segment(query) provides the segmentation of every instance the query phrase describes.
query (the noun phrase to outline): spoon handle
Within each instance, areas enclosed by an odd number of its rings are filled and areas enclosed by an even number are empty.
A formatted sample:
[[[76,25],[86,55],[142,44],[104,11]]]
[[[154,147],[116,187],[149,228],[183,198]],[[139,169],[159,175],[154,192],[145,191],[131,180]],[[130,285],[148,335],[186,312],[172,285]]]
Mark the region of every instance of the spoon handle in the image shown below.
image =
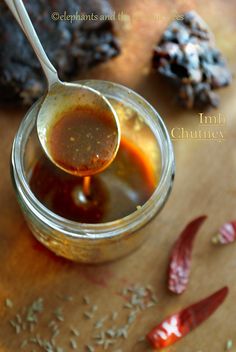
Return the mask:
[[[57,71],[48,58],[33,26],[26,9],[22,0],[4,0],[25,34],[29,41],[41,65],[47,79],[48,83],[48,89],[52,85],[60,82],[57,73]]]

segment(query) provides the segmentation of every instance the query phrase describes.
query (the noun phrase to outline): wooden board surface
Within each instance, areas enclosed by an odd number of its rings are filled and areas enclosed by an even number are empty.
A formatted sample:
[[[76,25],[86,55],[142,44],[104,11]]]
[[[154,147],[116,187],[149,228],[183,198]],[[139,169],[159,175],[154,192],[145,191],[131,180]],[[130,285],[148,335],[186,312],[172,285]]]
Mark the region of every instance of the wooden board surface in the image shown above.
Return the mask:
[[[124,299],[118,293],[126,286],[137,283],[143,286],[152,284],[159,299],[158,305],[142,313],[130,329],[128,339],[121,339],[110,351],[114,351],[119,348],[126,352],[143,352],[152,350],[144,343],[137,343],[138,339],[169,314],[210,294],[225,285],[229,286],[230,294],[222,307],[205,323],[169,350],[173,352],[220,352],[225,350],[226,340],[233,339],[236,348],[235,308],[236,294],[236,244],[223,247],[214,247],[211,243],[211,236],[225,220],[236,219],[236,104],[235,100],[236,86],[234,82],[231,87],[220,90],[221,104],[218,110],[211,110],[208,114],[220,114],[227,119],[225,142],[194,140],[174,141],[176,160],[176,177],[173,192],[163,211],[152,223],[150,230],[152,236],[138,251],[123,259],[112,263],[96,266],[84,266],[57,257],[38,243],[32,236],[25,223],[16,200],[10,177],[9,162],[12,142],[25,110],[12,107],[0,109],[0,173],[0,352],[14,352],[20,350],[19,345],[28,333],[16,335],[9,322],[22,307],[27,306],[38,297],[44,297],[45,309],[36,331],[46,336],[48,332],[47,323],[52,319],[51,314],[58,307],[63,307],[65,319],[61,326],[61,332],[57,340],[66,352],[71,350],[69,343],[71,335],[69,329],[72,324],[80,330],[81,336],[77,338],[79,351],[85,351],[84,345],[91,342],[93,321],[84,319],[83,312],[90,309],[82,301],[83,295],[88,295],[92,303],[98,306],[95,320],[117,310],[119,316],[114,324],[121,326],[128,312],[123,308]],[[118,22],[118,29],[122,42],[122,55],[110,62],[93,69],[80,78],[109,79],[126,85],[139,92],[153,104],[162,116],[170,131],[175,127],[193,129],[197,128],[199,111],[185,111],[175,105],[169,86],[154,74],[146,72],[150,62],[152,48],[167,24],[176,14],[185,10],[196,9],[207,22],[215,33],[218,47],[222,50],[228,59],[231,70],[235,73],[236,25],[236,1],[210,0],[179,0],[171,1],[151,0],[123,1],[113,0],[116,11],[122,11],[131,16],[131,27]],[[171,295],[166,290],[166,269],[170,250],[178,234],[187,223],[195,217],[206,213],[209,217],[202,228],[196,241],[192,265],[191,280],[187,291],[179,297]],[[74,297],[73,301],[66,302],[57,297],[58,293],[62,295],[70,295]],[[5,307],[4,302],[7,296],[15,303],[12,309]],[[159,20],[153,20],[153,14],[159,14]],[[33,347],[26,347],[24,351],[33,351]]]

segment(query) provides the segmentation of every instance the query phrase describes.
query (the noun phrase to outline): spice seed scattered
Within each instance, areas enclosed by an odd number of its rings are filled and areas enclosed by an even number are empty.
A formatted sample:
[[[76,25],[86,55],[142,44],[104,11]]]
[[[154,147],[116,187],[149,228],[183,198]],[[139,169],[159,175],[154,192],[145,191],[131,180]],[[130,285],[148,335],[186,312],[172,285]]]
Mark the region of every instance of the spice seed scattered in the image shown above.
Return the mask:
[[[232,349],[233,345],[233,344],[232,340],[228,340],[226,344],[226,351],[228,351]]]
[[[75,340],[73,339],[71,339],[70,342],[72,349],[77,349],[77,344]]]
[[[12,308],[13,307],[13,303],[11,299],[8,298],[5,300],[5,304],[7,308]]]
[[[60,307],[56,308],[56,310],[54,312],[55,317],[56,315],[57,320],[62,321],[64,321],[64,317],[62,312],[62,308]]]
[[[74,299],[74,297],[73,296],[63,295],[59,294],[61,293],[57,293],[57,297],[61,299],[61,300],[68,301],[73,301]]]
[[[90,300],[88,296],[83,296],[83,300],[85,304],[89,305],[90,304]]]
[[[93,314],[90,312],[85,312],[83,313],[85,317],[85,318],[90,319],[94,318],[93,317]]]
[[[128,302],[124,304],[124,308],[128,308],[129,309],[133,308],[132,304]]]
[[[79,330],[76,329],[72,327],[71,326],[70,330],[72,334],[78,337],[80,336],[80,334]]]
[[[26,339],[24,340],[23,340],[20,346],[21,349],[25,348],[28,344],[28,340]]]
[[[113,312],[112,315],[111,319],[113,320],[113,321],[117,319],[118,315],[118,313],[117,312]]]
[[[94,312],[98,310],[98,306],[97,305],[93,305],[92,308],[93,313]]]
[[[105,341],[103,346],[106,351],[109,347],[109,346],[114,344],[114,340],[108,339],[106,340]]]
[[[86,345],[88,352],[95,352],[95,351],[94,347],[90,345]]]
[[[37,323],[38,319],[38,313],[42,312],[44,307],[43,304],[43,298],[39,297],[41,298],[36,299],[32,304],[32,305],[28,307],[26,319],[27,322]]]
[[[22,319],[20,315],[18,314],[16,314],[16,319],[19,324],[22,324]]]

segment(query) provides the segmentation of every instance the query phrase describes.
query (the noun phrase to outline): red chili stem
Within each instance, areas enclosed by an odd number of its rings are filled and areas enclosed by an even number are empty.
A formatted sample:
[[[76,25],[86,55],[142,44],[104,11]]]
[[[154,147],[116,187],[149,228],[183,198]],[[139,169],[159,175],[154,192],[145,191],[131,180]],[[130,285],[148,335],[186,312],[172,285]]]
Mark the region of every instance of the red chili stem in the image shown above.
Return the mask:
[[[174,245],[171,253],[168,271],[168,287],[170,291],[177,294],[181,294],[186,289],[189,279],[190,272],[191,266],[191,259],[192,251],[194,240],[199,229],[203,222],[206,220],[207,216],[203,215],[195,219],[187,225],[180,235],[178,239]]]
[[[147,334],[146,338],[150,342],[153,347],[157,349],[170,346],[182,338],[213,314],[214,311],[222,304],[226,297],[228,293],[228,287],[225,287],[204,299],[196,303],[169,317],[159,324]]]

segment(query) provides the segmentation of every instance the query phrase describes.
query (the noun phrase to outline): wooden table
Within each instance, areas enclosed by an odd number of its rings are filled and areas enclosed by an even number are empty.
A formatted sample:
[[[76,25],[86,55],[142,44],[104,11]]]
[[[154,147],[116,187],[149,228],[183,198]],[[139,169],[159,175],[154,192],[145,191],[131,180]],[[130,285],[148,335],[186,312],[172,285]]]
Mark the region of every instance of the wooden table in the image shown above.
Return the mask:
[[[83,296],[88,295],[92,303],[98,305],[97,318],[102,317],[113,310],[118,312],[119,316],[114,324],[118,325],[127,314],[123,307],[124,301],[119,292],[125,287],[137,283],[143,286],[152,284],[159,300],[157,305],[140,314],[130,329],[128,339],[121,339],[110,351],[114,351],[119,348],[126,352],[150,351],[144,342],[137,343],[138,339],[169,314],[208,295],[225,285],[229,286],[230,294],[222,307],[205,323],[169,350],[179,352],[223,352],[227,339],[232,339],[236,347],[235,322],[236,278],[236,244],[220,247],[216,247],[211,244],[211,238],[221,224],[228,220],[236,218],[236,105],[235,101],[236,87],[234,83],[220,92],[221,102],[219,109],[209,111],[207,115],[220,114],[227,119],[225,141],[181,140],[174,141],[176,160],[176,177],[172,194],[163,211],[151,224],[152,237],[141,248],[131,255],[117,262],[96,266],[84,266],[57,257],[38,243],[31,234],[26,225],[16,200],[10,177],[9,162],[12,141],[26,110],[12,107],[0,109],[0,148],[1,152],[0,165],[0,261],[0,352],[19,352],[19,345],[25,335],[17,335],[9,322],[23,306],[27,306],[38,297],[44,297],[45,308],[37,331],[46,335],[48,330],[47,325],[52,311],[59,306],[63,307],[65,317],[58,340],[65,351],[71,351],[69,326],[74,325],[81,331],[81,336],[77,338],[79,351],[85,351],[84,344],[90,343],[92,321],[84,319],[83,312],[90,309],[82,300]],[[235,1],[212,0],[208,1],[198,0],[150,0],[122,1],[114,0],[115,9],[131,16],[131,26],[118,22],[118,29],[122,42],[122,55],[111,61],[93,69],[81,77],[113,80],[126,85],[139,92],[153,104],[162,116],[170,131],[176,127],[188,129],[198,128],[198,114],[202,111],[185,111],[175,105],[172,93],[165,81],[152,73],[148,73],[153,46],[172,17],[185,10],[196,9],[207,22],[215,33],[218,47],[223,51],[234,73],[236,66],[235,58],[236,40]],[[166,269],[170,250],[179,233],[190,219],[206,213],[209,217],[199,233],[194,248],[191,278],[187,292],[178,297],[169,294],[166,287]],[[56,294],[71,295],[75,299],[67,302],[60,299]],[[4,303],[7,296],[14,302],[13,308],[7,308]],[[159,20],[153,20],[154,13],[159,15]],[[26,347],[24,351],[32,351],[33,347]]]

